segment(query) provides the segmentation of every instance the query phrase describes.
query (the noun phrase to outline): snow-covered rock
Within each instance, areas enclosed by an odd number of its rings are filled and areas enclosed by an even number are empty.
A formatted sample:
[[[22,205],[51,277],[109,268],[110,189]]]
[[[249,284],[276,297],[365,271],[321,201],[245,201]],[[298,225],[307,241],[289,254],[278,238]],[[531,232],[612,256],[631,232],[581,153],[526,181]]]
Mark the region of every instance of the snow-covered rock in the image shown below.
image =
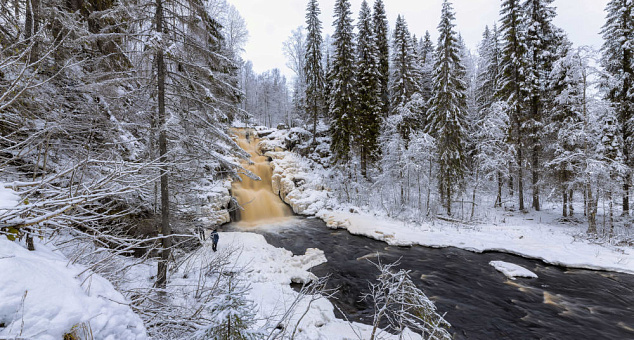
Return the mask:
[[[105,339],[110,340],[147,339],[146,330],[139,316],[135,314],[129,306],[129,302],[104,278],[91,272],[82,266],[70,264],[68,259],[58,252],[54,251],[44,244],[36,243],[36,251],[28,251],[18,243],[9,241],[0,235],[0,326],[0,338],[57,340],[76,329],[89,329],[94,339]]]
[[[525,268],[515,264],[502,261],[490,261],[490,265],[494,267],[494,268],[502,273],[508,278],[513,280],[517,277],[535,278],[539,277],[536,274]]]
[[[206,203],[202,208],[201,215],[204,216],[205,223],[211,225],[219,225],[230,222],[231,220],[229,212],[229,206],[231,198],[230,190],[231,186],[231,181],[222,181],[222,185],[213,186],[210,190],[207,191],[206,197]]]

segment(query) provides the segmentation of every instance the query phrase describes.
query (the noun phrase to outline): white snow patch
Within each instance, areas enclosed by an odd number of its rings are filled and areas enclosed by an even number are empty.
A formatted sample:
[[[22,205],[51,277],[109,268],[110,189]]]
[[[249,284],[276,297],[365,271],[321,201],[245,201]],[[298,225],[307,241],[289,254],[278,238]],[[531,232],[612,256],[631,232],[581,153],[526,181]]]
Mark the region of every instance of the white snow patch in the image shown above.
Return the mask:
[[[43,244],[36,243],[36,251],[28,251],[19,244],[0,237],[0,323],[5,325],[0,330],[0,338],[10,338],[50,340],[62,339],[65,333],[70,333],[74,326],[87,325],[95,339],[147,339],[146,330],[140,318],[132,311],[124,297],[116,291],[110,282],[98,275],[91,273],[81,266],[70,264],[67,258]]]
[[[534,273],[527,269],[518,265],[512,263],[501,261],[490,261],[490,265],[491,265],[497,270],[504,274],[508,278],[513,280],[517,277],[537,278],[538,276]]]
[[[2,209],[9,209],[14,207],[19,203],[20,197],[16,192],[11,189],[5,187],[5,183],[0,182],[0,213],[2,213]]]

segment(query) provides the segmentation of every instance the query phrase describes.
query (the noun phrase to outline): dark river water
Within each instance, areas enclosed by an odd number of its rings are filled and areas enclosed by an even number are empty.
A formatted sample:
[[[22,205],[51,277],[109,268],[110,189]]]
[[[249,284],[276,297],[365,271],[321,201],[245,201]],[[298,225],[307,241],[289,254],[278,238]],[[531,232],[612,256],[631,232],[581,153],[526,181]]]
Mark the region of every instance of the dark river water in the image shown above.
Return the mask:
[[[369,324],[373,313],[369,304],[359,299],[368,289],[368,283],[376,279],[378,271],[367,259],[375,260],[378,252],[384,264],[400,260],[400,267],[411,271],[412,279],[436,305],[439,311],[452,326],[450,330],[457,339],[634,339],[634,275],[564,268],[545,264],[539,261],[501,253],[473,253],[455,248],[395,247],[379,241],[352,235],[346,231],[328,229],[321,220],[298,218],[295,226],[268,231],[264,229],[257,230],[274,246],[286,248],[296,254],[304,254],[307,248],[318,248],[324,251],[328,262],[311,269],[318,276],[330,275],[329,285],[339,288],[339,292],[332,302],[341,308],[350,320]],[[494,260],[506,261],[520,265],[536,273],[540,278],[509,280],[488,263]]]

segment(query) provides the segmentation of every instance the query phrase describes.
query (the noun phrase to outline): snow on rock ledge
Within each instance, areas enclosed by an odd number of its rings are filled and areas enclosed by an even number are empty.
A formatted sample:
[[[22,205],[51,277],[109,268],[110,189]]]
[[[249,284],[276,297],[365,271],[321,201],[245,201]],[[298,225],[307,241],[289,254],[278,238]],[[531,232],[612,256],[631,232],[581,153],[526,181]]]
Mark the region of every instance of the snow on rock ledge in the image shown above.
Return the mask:
[[[28,251],[16,242],[12,242],[0,237],[0,324],[5,325],[0,330],[0,338],[16,338],[50,340],[62,339],[65,333],[70,333],[74,326],[87,325],[95,339],[147,339],[146,330],[139,316],[132,311],[124,297],[103,277],[91,273],[81,266],[69,264],[69,260],[59,253],[52,250],[43,244],[36,244],[37,251]]]
[[[305,164],[299,155],[287,151],[283,151],[279,141],[275,140],[262,140],[258,146],[258,152],[272,159],[271,164],[273,169],[272,182],[272,190],[277,195],[286,203],[291,206],[293,210],[296,214],[307,215],[315,215],[318,211],[331,207],[330,200],[329,190],[323,186],[322,181],[312,174],[308,173]]]
[[[229,205],[231,198],[230,190],[231,186],[231,181],[227,180],[222,182],[222,185],[214,186],[208,190],[205,196],[206,204],[202,206],[201,210],[202,216],[205,216],[204,221],[207,224],[211,226],[215,225],[219,225],[230,222],[231,220],[229,212]]]
[[[491,265],[497,270],[504,274],[509,279],[513,280],[517,277],[537,278],[538,276],[534,273],[525,268],[518,265],[502,261],[490,261],[490,265]]]

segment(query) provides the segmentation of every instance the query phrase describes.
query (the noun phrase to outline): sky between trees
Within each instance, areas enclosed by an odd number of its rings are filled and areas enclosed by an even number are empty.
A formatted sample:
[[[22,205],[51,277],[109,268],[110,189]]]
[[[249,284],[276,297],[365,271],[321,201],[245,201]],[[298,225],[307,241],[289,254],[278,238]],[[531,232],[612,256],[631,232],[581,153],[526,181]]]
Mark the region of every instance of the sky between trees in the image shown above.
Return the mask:
[[[307,1],[301,0],[230,0],[247,22],[250,37],[245,49],[244,59],[253,61],[254,70],[258,73],[278,67],[289,80],[294,73],[285,66],[286,60],[282,52],[282,45],[294,29],[301,25],[305,27],[304,18]],[[554,4],[558,9],[554,23],[566,31],[571,41],[576,45],[593,45],[596,49],[602,45],[602,39],[599,33],[602,26],[605,22],[605,7],[608,0],[555,0]],[[453,4],[456,12],[457,31],[461,33],[468,47],[474,52],[482,37],[482,33],[486,25],[490,26],[499,19],[500,0],[454,0]],[[390,27],[394,26],[397,15],[402,14],[407,21],[411,33],[421,38],[427,29],[436,43],[438,19],[441,8],[442,0],[390,0],[385,2]],[[324,34],[332,34],[333,11],[335,0],[320,0],[319,4],[322,11],[320,18],[324,25]],[[352,11],[356,20],[362,0],[351,0]]]

